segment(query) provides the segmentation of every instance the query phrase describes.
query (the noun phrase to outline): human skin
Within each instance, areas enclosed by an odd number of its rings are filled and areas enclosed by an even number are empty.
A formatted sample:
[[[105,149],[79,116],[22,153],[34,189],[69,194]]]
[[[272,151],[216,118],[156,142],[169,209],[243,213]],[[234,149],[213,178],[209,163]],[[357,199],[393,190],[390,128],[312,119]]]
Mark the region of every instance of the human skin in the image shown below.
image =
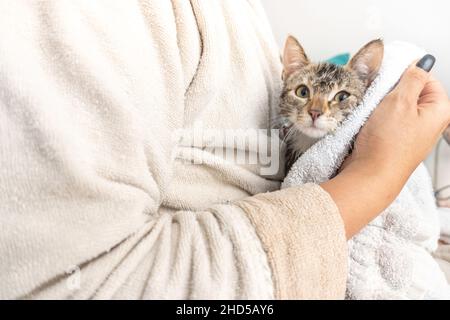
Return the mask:
[[[416,167],[423,161],[450,122],[450,102],[442,85],[427,72],[413,64],[406,70],[395,89],[387,95],[373,113],[358,135],[352,155],[347,158],[338,175],[334,178],[321,184],[322,188],[330,194],[339,209],[345,226],[347,239],[349,239],[378,215],[395,199]]]

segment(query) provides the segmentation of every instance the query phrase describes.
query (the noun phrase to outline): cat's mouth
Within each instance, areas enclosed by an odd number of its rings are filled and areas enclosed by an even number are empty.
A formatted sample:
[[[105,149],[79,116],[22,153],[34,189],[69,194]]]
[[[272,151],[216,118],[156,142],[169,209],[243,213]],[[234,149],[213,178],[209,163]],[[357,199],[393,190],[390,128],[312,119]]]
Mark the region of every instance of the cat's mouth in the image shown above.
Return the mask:
[[[299,130],[306,135],[312,138],[318,139],[323,137],[330,131],[318,127],[314,124],[313,123],[310,127],[300,126]]]
[[[328,123],[325,123],[322,121],[315,120],[317,121],[309,121],[306,123],[301,123],[297,122],[296,124],[296,128],[305,135],[315,139],[318,139],[323,137],[331,131],[333,130]]]

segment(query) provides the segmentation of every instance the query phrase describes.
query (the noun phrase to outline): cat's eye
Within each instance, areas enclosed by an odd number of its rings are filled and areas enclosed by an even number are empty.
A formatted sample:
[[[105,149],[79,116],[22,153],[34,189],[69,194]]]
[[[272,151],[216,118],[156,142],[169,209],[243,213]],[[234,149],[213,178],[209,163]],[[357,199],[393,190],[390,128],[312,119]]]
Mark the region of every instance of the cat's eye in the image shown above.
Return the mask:
[[[350,95],[348,92],[344,91],[341,91],[336,94],[334,99],[338,102],[342,102],[347,99]]]
[[[305,99],[309,97],[309,90],[307,86],[303,85],[302,85],[298,87],[295,92],[296,96],[300,97]]]

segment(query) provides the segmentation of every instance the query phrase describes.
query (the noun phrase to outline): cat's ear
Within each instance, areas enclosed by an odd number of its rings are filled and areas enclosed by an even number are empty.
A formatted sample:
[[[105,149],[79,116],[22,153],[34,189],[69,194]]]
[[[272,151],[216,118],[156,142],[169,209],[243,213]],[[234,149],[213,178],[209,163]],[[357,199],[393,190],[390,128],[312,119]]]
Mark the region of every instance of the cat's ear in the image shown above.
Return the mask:
[[[296,39],[292,35],[287,37],[285,45],[282,59],[283,65],[283,79],[285,79],[291,74],[295,71],[310,63],[302,47]]]
[[[381,65],[383,59],[384,49],[384,45],[382,39],[378,39],[372,41],[368,43],[355,54],[350,61],[347,66],[354,71],[355,71],[359,78],[364,81],[367,87],[370,85],[377,75]]]

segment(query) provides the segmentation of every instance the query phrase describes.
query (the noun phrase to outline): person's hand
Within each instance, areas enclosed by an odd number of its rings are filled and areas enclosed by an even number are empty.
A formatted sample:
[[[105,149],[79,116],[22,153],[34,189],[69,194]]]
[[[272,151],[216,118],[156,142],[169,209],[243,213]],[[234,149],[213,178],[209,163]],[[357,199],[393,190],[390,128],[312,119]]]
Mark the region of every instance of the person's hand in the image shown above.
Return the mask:
[[[374,170],[394,170],[396,175],[402,176],[403,180],[406,179],[431,150],[436,141],[450,123],[450,102],[442,85],[427,72],[413,64],[405,72],[396,88],[388,95],[384,99],[374,112],[357,137],[352,155],[346,160],[345,167],[353,163],[370,167]]]
[[[414,170],[430,151],[439,137],[450,122],[450,102],[442,85],[425,71],[413,64],[404,73],[397,86],[381,103],[373,113],[361,130],[356,139],[353,153],[346,160],[338,175],[329,181],[322,183],[321,187],[329,193],[335,202],[342,216],[348,239],[355,234],[380,213],[392,202],[401,190],[409,177]],[[426,61],[426,56],[419,61],[418,65],[428,64],[427,72],[431,67],[434,59]]]

